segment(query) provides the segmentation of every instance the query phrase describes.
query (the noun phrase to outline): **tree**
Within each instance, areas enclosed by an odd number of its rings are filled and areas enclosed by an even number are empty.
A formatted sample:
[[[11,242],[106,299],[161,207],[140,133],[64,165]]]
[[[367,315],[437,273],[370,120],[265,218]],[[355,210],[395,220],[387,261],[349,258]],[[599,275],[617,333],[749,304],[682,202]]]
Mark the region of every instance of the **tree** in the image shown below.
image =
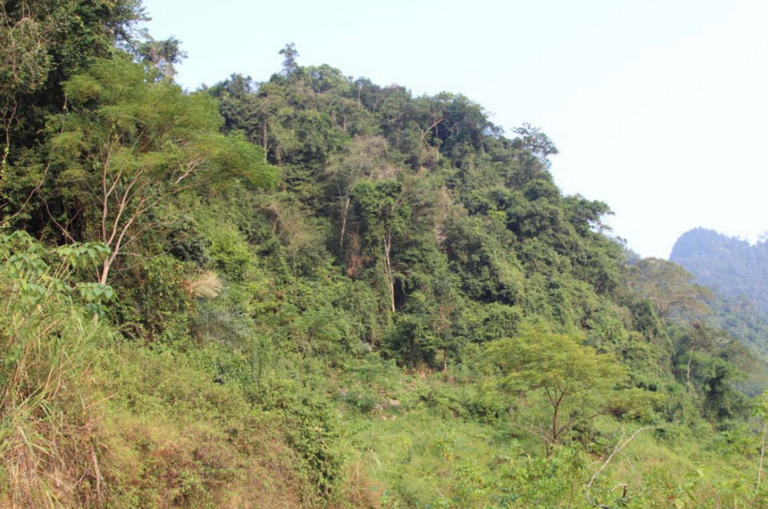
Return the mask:
[[[551,455],[553,447],[557,445],[564,433],[578,424],[586,422],[611,410],[616,389],[626,377],[628,371],[610,355],[597,353],[593,348],[580,345],[573,336],[552,333],[540,327],[526,327],[519,336],[490,343],[487,350],[489,360],[499,376],[498,381],[502,389],[523,395],[530,391],[543,391],[551,411],[550,420],[539,433],[531,430],[543,440],[547,456]]]
[[[387,283],[390,300],[390,309],[393,314],[396,310],[394,280],[393,255],[393,241],[407,229],[412,208],[406,203],[406,196],[403,192],[403,186],[399,181],[389,179],[376,182],[369,180],[364,180],[357,183],[353,190],[353,195],[358,207],[362,230],[367,243],[372,254],[383,253],[384,271]],[[377,245],[384,249],[379,251]]]
[[[134,23],[145,19],[140,0],[92,0],[87,2],[72,0],[18,0],[0,2],[0,130],[3,146],[0,158],[0,214],[17,215],[28,203],[39,186],[37,181],[15,172],[13,165],[26,149],[37,146],[48,116],[60,112],[66,105],[63,83],[85,67],[93,58],[104,58],[119,52],[114,45],[127,45],[132,40]]]
[[[631,284],[637,293],[643,298],[650,300],[662,321],[666,323],[673,312],[695,312],[702,313],[709,310],[703,300],[712,296],[710,291],[694,282],[694,277],[681,266],[675,263],[655,258],[646,258],[637,263]]]
[[[387,163],[385,159],[387,148],[386,139],[378,137],[357,137],[352,140],[343,155],[335,157],[325,171],[326,177],[331,183],[332,192],[338,204],[340,222],[339,249],[342,253],[352,202],[352,193],[358,181],[365,178],[372,179],[379,173],[379,169]]]
[[[283,70],[284,74],[289,75],[293,73],[298,69],[298,65],[297,60],[299,53],[294,43],[289,43],[278,53],[284,57],[283,66]]]
[[[101,284],[107,283],[111,267],[127,246],[148,230],[158,228],[164,220],[152,212],[171,197],[189,189],[225,184],[233,179],[241,178],[257,186],[266,186],[275,182],[275,170],[266,164],[261,149],[240,137],[220,135],[221,120],[215,99],[206,94],[185,95],[180,88],[166,81],[156,82],[148,68],[122,59],[97,61],[88,73],[77,76],[64,85],[70,102],[68,112],[54,117],[49,124],[48,147],[55,176],[54,188],[45,199],[63,202],[60,218],[51,217],[65,238],[73,241],[77,236],[102,242],[112,251],[102,265],[98,279]],[[72,220],[74,215],[83,216],[77,229]]]
[[[548,169],[551,165],[549,158],[550,155],[557,155],[559,151],[549,137],[538,128],[526,123],[519,127],[513,130],[518,136],[517,141],[521,147],[529,151],[539,159],[544,167]]]
[[[685,372],[686,387],[689,393],[695,392],[703,398],[702,409],[705,416],[713,420],[721,421],[742,415],[746,407],[743,395],[734,388],[734,382],[745,380],[745,374],[740,371],[739,364],[750,357],[745,348],[725,332],[699,323],[694,323],[677,341],[677,367],[679,373]]]
[[[165,40],[156,40],[147,34],[146,40],[139,44],[136,50],[137,55],[144,61],[150,63],[154,68],[158,70],[163,79],[172,81],[177,72],[175,66],[181,62],[188,55],[180,49],[181,43],[177,38],[171,37]]]
[[[256,105],[257,101],[256,91],[259,89],[259,85],[253,81],[252,77],[247,77],[240,74],[232,74],[228,79],[215,85],[206,91],[216,98],[220,105],[220,112],[224,118],[224,131],[229,132],[236,130],[243,131],[251,142],[261,144],[262,148],[267,148],[266,140],[262,143],[262,121],[258,118],[259,110]]]
[[[33,93],[43,86],[53,65],[51,56],[47,50],[50,43],[53,26],[50,20],[37,18],[23,1],[17,10],[4,5],[0,15],[0,101],[0,113],[3,119],[6,142],[6,147],[2,163],[5,167],[10,143],[11,127],[18,114],[18,101],[21,96]]]

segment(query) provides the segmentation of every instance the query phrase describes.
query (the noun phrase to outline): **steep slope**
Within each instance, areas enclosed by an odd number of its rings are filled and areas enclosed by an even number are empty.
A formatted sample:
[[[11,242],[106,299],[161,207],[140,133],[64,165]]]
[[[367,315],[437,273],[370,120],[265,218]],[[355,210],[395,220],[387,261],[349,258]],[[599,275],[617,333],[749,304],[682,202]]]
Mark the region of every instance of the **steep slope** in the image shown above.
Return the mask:
[[[767,488],[754,489],[760,440],[746,423],[753,404],[734,388],[749,354],[723,331],[697,323],[674,322],[675,313],[704,308],[701,290],[678,265],[656,259],[629,266],[622,245],[609,235],[601,219],[611,212],[606,204],[563,194],[548,169],[556,146],[541,130],[524,124],[507,136],[482,107],[461,95],[414,96],[408,89],[351,78],[329,65],[301,67],[295,47],[288,46],[283,69],[263,83],[236,75],[210,88],[188,94],[175,85],[156,52],[93,54],[48,84],[66,94],[68,106],[36,120],[47,125],[8,153],[0,200],[0,504],[21,507],[446,507],[746,507],[768,498]]]
[[[763,241],[753,245],[744,240],[726,236],[705,228],[696,228],[682,235],[674,245],[670,260],[681,265],[694,275],[700,283],[731,297],[745,298],[752,302],[760,313],[768,318],[768,242]]]

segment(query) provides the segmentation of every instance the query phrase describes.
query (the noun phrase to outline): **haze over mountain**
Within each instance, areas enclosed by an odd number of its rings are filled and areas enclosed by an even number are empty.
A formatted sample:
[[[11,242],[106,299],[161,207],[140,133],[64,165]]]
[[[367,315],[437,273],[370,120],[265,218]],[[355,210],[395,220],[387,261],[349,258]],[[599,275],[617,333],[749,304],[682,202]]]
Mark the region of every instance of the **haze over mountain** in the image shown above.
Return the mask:
[[[764,316],[768,316],[768,242],[764,241],[753,244],[746,240],[723,235],[713,230],[697,228],[687,232],[680,237],[673,248],[670,260],[681,265],[694,275],[700,283],[730,297],[743,297],[751,301]]]

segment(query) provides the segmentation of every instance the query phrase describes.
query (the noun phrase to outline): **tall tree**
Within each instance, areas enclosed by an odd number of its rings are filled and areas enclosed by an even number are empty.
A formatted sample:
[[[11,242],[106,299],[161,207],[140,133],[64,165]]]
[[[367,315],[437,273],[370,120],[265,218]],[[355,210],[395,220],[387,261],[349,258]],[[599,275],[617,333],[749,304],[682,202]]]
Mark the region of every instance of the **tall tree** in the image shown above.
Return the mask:
[[[352,194],[357,183],[362,179],[372,179],[380,174],[382,169],[388,164],[385,158],[387,149],[386,139],[379,137],[356,137],[346,148],[344,154],[334,157],[325,171],[326,178],[329,182],[334,198],[337,202],[340,221],[339,231],[339,251],[343,251],[344,244],[352,203]]]
[[[284,57],[283,66],[283,70],[284,74],[289,75],[295,72],[299,68],[297,60],[299,53],[294,43],[289,43],[278,53]]]
[[[143,60],[151,64],[159,72],[162,79],[172,81],[177,72],[175,67],[188,55],[181,48],[181,42],[173,36],[165,40],[157,40],[146,34],[146,39],[140,43],[136,49],[137,55]]]
[[[396,313],[395,288],[394,284],[395,280],[393,260],[393,249],[395,239],[404,233],[407,228],[412,209],[407,204],[402,184],[395,180],[388,179],[377,182],[366,180],[358,182],[353,191],[355,201],[359,209],[358,214],[361,220],[361,229],[369,250],[375,257],[382,261],[389,296],[390,312]]]
[[[241,178],[257,186],[267,186],[275,181],[276,172],[265,163],[262,150],[239,137],[220,135],[221,122],[216,101],[207,94],[185,95],[180,88],[165,81],[156,82],[147,68],[122,59],[97,61],[88,73],[76,76],[65,85],[70,104],[68,112],[53,118],[50,123],[48,146],[56,177],[50,196],[71,204],[59,218],[52,217],[65,237],[72,239],[78,236],[103,242],[112,251],[100,268],[99,282],[106,283],[112,266],[128,244],[134,242],[142,233],[159,225],[163,218],[149,216],[152,211],[171,197],[186,190],[211,185],[221,185],[235,178]],[[72,208],[79,208],[83,218],[79,232],[72,228]]]
[[[19,216],[42,185],[41,180],[16,169],[14,164],[40,142],[48,116],[59,113],[67,106],[62,83],[82,71],[93,58],[108,57],[120,52],[118,46],[128,46],[133,39],[133,28],[136,22],[145,19],[140,0],[15,0],[0,3],[0,125],[3,147],[0,162],[0,221]]]
[[[694,282],[694,277],[681,266],[675,263],[655,258],[646,258],[637,263],[631,283],[640,296],[651,301],[657,313],[663,322],[667,322],[673,312],[706,312],[708,308],[704,300],[712,295],[710,291]]]

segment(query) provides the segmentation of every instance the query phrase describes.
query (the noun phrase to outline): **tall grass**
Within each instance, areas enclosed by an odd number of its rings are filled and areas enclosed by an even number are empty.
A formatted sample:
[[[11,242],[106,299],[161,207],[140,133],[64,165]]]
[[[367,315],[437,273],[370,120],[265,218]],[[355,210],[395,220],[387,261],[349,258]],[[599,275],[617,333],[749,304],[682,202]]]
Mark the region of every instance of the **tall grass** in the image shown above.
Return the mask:
[[[0,245],[0,394],[0,486],[4,487],[0,502],[15,507],[71,507],[87,505],[100,505],[104,491],[98,460],[99,443],[94,438],[98,422],[94,412],[95,404],[83,395],[91,392],[78,389],[88,384],[88,369],[97,343],[106,330],[70,299],[65,263],[50,265],[47,253],[29,239],[5,237]]]

